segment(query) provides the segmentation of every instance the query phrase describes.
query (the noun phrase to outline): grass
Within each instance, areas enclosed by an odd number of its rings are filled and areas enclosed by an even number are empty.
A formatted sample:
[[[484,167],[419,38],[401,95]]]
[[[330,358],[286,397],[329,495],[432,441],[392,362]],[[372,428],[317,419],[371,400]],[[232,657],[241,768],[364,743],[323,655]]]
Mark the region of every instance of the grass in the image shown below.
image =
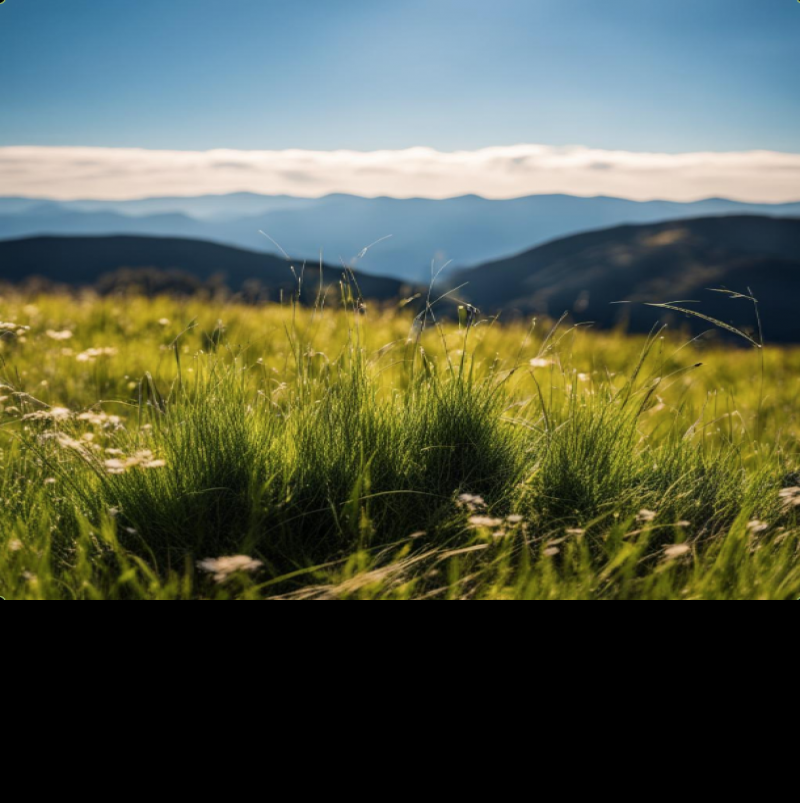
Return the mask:
[[[800,350],[760,348],[660,331],[648,338],[537,323],[460,322],[418,328],[404,311],[314,310],[275,306],[262,308],[163,298],[25,297],[12,294],[0,298],[0,384],[0,595],[10,599],[792,599],[800,597],[800,548],[797,408]]]

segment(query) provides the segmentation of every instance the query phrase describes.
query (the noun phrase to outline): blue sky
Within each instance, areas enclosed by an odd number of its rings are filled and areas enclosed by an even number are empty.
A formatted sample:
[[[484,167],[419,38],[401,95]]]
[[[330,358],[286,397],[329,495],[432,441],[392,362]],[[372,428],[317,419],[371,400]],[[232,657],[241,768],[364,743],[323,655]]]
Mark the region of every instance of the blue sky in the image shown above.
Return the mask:
[[[766,150],[800,153],[800,103],[798,99],[798,57],[800,53],[800,3],[791,0],[225,0],[7,0],[0,8],[0,56],[5,68],[0,90],[0,145],[132,147],[181,150],[234,149],[398,149],[422,145],[445,151],[522,143],[578,144],[597,149],[659,152]]]

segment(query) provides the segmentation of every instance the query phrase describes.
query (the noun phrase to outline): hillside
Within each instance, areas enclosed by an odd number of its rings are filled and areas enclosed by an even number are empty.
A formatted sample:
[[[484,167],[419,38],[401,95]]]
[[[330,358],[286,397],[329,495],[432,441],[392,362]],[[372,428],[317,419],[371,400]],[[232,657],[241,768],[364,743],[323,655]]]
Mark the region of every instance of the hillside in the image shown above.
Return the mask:
[[[513,257],[459,273],[453,283],[470,282],[461,293],[485,312],[561,315],[568,310],[577,321],[590,321],[605,328],[627,319],[633,331],[648,331],[665,314],[637,303],[617,307],[616,302],[665,302],[690,299],[702,303],[691,306],[706,314],[741,327],[753,322],[752,311],[740,302],[706,290],[721,287],[745,292],[749,286],[760,300],[768,340],[800,342],[797,308],[800,297],[800,219],[735,216],[606,229],[559,240]]]
[[[274,299],[283,291],[290,292],[296,288],[296,281],[285,259],[202,241],[185,239],[123,236],[119,237],[42,237],[0,242],[0,281],[16,283],[35,277],[58,283],[75,286],[96,285],[114,280],[112,275],[124,269],[156,269],[203,282],[219,278],[232,290],[237,292],[256,282],[263,288],[262,294]],[[356,272],[357,281],[366,298],[384,301],[399,299],[405,291],[402,283],[391,279],[370,276]],[[306,267],[306,286],[315,290],[319,284],[319,263]],[[325,284],[335,283],[343,273],[341,267],[324,266]],[[298,273],[302,265],[299,261],[296,265]]]
[[[709,199],[693,203],[639,202],[607,197],[584,198],[565,195],[541,195],[508,200],[491,200],[472,195],[444,200],[380,198],[334,195],[316,199],[243,194],[181,198],[154,198],[132,201],[53,201],[0,198],[0,240],[44,235],[81,236],[131,235],[199,239],[272,254],[276,248],[258,233],[263,228],[291,254],[317,262],[321,248],[331,263],[348,262],[367,245],[392,234],[357,263],[365,272],[412,281],[428,281],[432,259],[440,266],[449,260],[467,268],[518,253],[557,238],[604,227],[733,214],[751,214],[800,217],[800,204],[766,205],[744,204],[722,199]]]

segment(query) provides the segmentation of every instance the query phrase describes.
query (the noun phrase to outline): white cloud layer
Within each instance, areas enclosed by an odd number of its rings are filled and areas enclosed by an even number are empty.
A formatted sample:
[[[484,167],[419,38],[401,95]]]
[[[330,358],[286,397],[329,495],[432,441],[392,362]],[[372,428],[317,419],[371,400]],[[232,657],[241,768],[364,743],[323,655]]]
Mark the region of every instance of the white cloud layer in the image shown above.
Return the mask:
[[[447,153],[421,147],[395,151],[254,151],[218,150],[199,152],[98,148],[0,147],[0,195],[73,199],[126,200],[153,196],[219,194],[241,191],[315,197],[337,192],[374,196],[443,198],[476,193],[489,198],[510,198],[533,194],[564,193],[583,196],[606,195],[642,200],[691,201],[709,197],[725,197],[748,202],[787,202],[800,200],[800,155],[767,151],[669,154],[598,150],[579,146],[561,147],[522,145]]]

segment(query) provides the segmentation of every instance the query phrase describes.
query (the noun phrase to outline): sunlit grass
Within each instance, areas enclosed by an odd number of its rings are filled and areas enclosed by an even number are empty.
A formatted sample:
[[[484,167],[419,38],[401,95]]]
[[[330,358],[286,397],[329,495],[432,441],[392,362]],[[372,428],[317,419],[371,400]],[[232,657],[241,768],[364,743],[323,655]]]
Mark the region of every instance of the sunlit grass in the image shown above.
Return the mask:
[[[543,322],[470,321],[414,329],[410,313],[372,309],[366,314],[161,299],[84,297],[0,298],[0,409],[0,595],[10,599],[344,598],[451,599],[474,598],[797,598],[800,594],[797,451],[800,350],[747,347],[658,331],[649,339]]]

